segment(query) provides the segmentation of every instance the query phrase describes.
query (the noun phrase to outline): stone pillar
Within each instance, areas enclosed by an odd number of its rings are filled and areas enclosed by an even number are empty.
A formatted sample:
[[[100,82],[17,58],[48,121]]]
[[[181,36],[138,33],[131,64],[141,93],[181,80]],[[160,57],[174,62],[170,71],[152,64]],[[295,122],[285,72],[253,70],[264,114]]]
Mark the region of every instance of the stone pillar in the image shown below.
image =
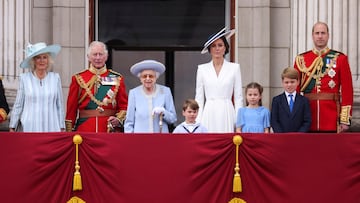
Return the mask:
[[[54,71],[59,73],[62,81],[64,100],[66,104],[67,94],[68,96],[68,88],[71,83],[71,75],[84,69],[86,60],[85,55],[85,50],[88,44],[88,14],[87,10],[88,0],[65,1],[61,0],[54,0],[51,4],[51,14],[52,16],[51,23],[47,29],[51,33],[52,43],[61,44],[62,49],[56,60]]]
[[[31,5],[29,0],[15,0],[11,1],[7,0],[8,1],[0,1],[0,21],[2,24],[0,27],[0,76],[2,76],[3,82],[5,89],[5,94],[10,107],[12,107],[15,99],[17,86],[18,86],[18,77],[24,70],[18,67],[25,54],[24,51],[24,45],[29,42],[30,36],[30,28],[32,24],[31,19]],[[0,130],[7,130],[8,122],[4,122],[0,124]]]
[[[238,42],[237,57],[241,67],[243,88],[249,83],[254,81],[259,83],[264,87],[263,96],[263,105],[269,108],[270,100],[269,92],[270,84],[270,78],[268,77],[270,74],[270,22],[270,0],[256,1],[245,1],[237,0],[237,23],[236,27],[237,31],[237,44]]]
[[[316,0],[311,1],[297,0],[292,1],[292,34],[291,38],[292,42],[292,60],[299,53],[301,53],[312,48],[313,46],[311,33],[313,24],[318,21],[322,21],[327,23],[329,27],[330,37],[328,45],[329,47],[342,52],[349,56],[348,57],[353,77],[354,93],[354,103],[352,124],[351,131],[360,131],[360,85],[359,81],[360,71],[360,61],[359,54],[360,50],[359,27],[360,16],[358,14],[360,11],[360,3],[356,0],[340,1],[322,0],[324,1]]]

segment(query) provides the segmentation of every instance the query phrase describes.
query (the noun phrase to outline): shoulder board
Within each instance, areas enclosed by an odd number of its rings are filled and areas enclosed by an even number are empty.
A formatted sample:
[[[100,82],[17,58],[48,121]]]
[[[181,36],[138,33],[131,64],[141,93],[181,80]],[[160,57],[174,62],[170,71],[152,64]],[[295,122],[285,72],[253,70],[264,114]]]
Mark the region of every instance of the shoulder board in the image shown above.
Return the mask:
[[[111,70],[109,70],[112,74],[117,75],[121,77],[123,77],[121,74],[110,69]]]
[[[82,73],[88,70],[89,69],[85,69],[83,70],[82,70],[74,74],[75,75]]]
[[[331,49],[331,51],[329,51],[335,53],[333,52],[338,53],[341,55],[345,55],[345,54],[339,51]]]
[[[306,51],[302,53],[298,54],[300,55],[303,55],[308,53],[313,51],[311,50],[307,50],[309,51]]]

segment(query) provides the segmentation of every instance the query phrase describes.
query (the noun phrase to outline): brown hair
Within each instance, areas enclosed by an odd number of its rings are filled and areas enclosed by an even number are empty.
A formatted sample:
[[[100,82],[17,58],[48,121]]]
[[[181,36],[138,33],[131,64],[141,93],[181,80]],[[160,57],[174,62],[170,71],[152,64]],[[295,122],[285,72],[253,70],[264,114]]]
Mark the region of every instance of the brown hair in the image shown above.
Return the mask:
[[[195,101],[197,100],[192,99],[189,99],[185,100],[185,101],[183,105],[183,111],[185,111],[188,107],[193,110],[198,110],[199,108],[199,106],[197,102]]]
[[[261,96],[263,92],[263,88],[259,83],[253,82],[249,83],[245,88],[245,96],[246,96],[248,89],[253,89],[251,88],[258,89]],[[262,101],[260,98],[259,102],[259,106],[262,106]],[[247,100],[245,98],[246,102],[246,106],[250,105],[249,104]]]
[[[228,41],[227,40],[225,36],[220,37],[222,38],[218,38],[221,39],[224,43],[225,47],[225,51],[224,56],[228,53],[229,53],[230,46]],[[211,46],[210,44],[207,48],[209,53],[211,53],[211,50],[210,52],[211,48]]]
[[[281,75],[281,79],[284,80],[282,79],[287,78],[299,80],[299,74],[297,70],[291,67],[288,67],[284,69]]]
[[[315,26],[321,24],[325,26],[326,26],[327,31],[329,34],[329,29],[327,24],[324,22],[319,21],[315,23],[312,28],[312,34],[314,31]]]

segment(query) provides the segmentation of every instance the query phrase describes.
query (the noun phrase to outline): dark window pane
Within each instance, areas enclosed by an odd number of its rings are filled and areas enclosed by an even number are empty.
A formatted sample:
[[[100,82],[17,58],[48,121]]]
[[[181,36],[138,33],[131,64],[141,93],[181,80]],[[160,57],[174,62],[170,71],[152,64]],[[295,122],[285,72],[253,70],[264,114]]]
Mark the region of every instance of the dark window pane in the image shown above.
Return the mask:
[[[98,26],[99,40],[106,42],[112,41],[111,44],[115,44],[126,47],[202,47],[209,35],[223,28],[225,24],[225,0],[99,0],[99,13],[98,18],[99,22]]]

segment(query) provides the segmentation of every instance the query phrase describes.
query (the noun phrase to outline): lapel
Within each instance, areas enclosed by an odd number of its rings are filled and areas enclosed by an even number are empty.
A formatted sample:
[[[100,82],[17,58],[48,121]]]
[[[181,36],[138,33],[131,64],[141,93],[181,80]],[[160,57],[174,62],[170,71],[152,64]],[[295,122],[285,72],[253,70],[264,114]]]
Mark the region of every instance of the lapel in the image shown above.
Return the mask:
[[[294,116],[299,107],[300,103],[300,97],[301,95],[297,93],[296,94],[296,95],[293,108],[293,109],[292,113]]]

